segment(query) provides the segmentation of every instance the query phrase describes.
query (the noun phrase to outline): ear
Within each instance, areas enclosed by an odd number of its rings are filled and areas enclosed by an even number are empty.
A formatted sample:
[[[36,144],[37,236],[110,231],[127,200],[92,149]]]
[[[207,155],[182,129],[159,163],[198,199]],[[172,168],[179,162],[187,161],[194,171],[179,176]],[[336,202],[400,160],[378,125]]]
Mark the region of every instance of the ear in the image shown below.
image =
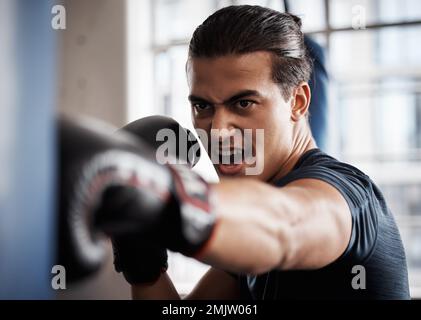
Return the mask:
[[[292,98],[291,103],[291,118],[295,123],[305,116],[308,110],[310,104],[311,96],[311,91],[309,86],[307,82],[302,82],[299,86],[294,89]]]

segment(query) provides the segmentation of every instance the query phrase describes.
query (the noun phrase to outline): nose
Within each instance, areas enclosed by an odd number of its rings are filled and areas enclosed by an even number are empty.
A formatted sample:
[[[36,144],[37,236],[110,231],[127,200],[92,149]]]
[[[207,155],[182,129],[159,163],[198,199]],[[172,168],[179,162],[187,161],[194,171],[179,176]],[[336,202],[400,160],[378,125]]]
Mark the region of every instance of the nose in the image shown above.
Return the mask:
[[[211,134],[213,135],[217,134],[219,139],[223,140],[226,138],[234,135],[236,127],[235,122],[235,116],[224,106],[220,106],[215,108],[214,114],[212,119]]]

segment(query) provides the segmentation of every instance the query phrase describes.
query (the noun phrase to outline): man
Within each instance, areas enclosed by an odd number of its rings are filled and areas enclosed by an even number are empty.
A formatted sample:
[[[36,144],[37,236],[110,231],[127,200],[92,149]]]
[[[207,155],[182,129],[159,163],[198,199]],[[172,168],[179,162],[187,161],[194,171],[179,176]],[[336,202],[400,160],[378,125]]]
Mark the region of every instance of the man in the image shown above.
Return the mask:
[[[312,67],[304,43],[300,18],[257,6],[231,6],[217,11],[196,29],[190,42],[187,74],[194,127],[214,136],[220,142],[219,151],[228,143],[228,152],[233,150],[232,139],[237,131],[264,129],[264,149],[257,146],[255,133],[252,146],[256,161],[264,164],[261,173],[251,176],[245,174],[252,165],[247,162],[214,164],[222,182],[210,186],[213,196],[212,205],[218,219],[218,224],[206,246],[194,257],[212,266],[187,298],[192,299],[230,299],[241,298],[264,299],[296,298],[319,299],[327,298],[352,299],[409,299],[406,260],[398,229],[381,193],[369,177],[354,167],[336,160],[318,149],[312,136],[307,117],[311,94],[308,83]],[[137,248],[138,242],[127,238],[115,241],[117,270],[122,271],[132,286],[133,297],[140,299],[178,299],[179,296],[166,272],[166,255],[162,248]],[[144,278],[141,272],[157,271],[157,277]],[[356,266],[360,273],[359,281],[353,281]],[[139,261],[149,266],[137,267]]]

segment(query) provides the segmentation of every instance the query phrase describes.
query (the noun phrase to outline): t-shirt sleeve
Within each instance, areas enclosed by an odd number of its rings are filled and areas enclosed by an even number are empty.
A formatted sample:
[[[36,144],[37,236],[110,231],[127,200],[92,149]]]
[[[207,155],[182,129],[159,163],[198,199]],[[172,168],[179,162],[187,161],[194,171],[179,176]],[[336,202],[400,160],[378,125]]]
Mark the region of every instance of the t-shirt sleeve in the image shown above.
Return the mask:
[[[382,209],[375,194],[373,182],[363,173],[357,169],[349,165],[341,163],[332,163],[334,164],[323,166],[309,166],[298,169],[289,174],[283,182],[282,186],[296,180],[309,178],[322,180],[337,189],[345,199],[349,206],[352,217],[352,230],[349,243],[345,251],[337,261],[350,259],[363,262],[371,253],[375,246],[377,235],[377,217],[378,211]]]

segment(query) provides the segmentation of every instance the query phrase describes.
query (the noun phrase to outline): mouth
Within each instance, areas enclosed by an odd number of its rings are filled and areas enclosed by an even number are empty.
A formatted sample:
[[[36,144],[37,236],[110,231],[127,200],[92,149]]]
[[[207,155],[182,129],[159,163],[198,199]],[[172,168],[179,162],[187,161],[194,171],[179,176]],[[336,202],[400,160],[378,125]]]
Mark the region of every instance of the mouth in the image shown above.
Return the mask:
[[[245,165],[244,160],[244,150],[236,148],[238,149],[219,149],[216,159],[218,159],[218,163],[216,164],[216,168],[218,172],[222,175],[230,176],[237,175],[242,172],[244,165]]]
[[[243,170],[244,165],[243,164],[233,164],[235,165],[227,164],[219,164],[216,166],[217,170],[220,174],[221,175],[228,176],[232,176],[239,175]]]

